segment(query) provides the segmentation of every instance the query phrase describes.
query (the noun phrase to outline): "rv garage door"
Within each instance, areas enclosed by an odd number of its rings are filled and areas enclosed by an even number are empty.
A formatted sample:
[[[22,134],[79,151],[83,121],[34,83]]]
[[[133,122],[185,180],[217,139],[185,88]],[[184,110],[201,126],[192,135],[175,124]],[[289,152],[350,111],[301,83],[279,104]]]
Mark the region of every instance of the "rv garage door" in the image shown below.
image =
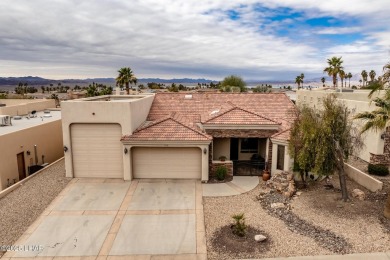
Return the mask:
[[[141,147],[132,148],[133,174],[134,178],[159,178],[182,179],[201,179],[201,150],[198,148],[173,148]]]
[[[71,124],[72,153],[74,177],[86,177],[109,178],[123,178],[123,148],[120,141],[121,137],[121,127],[117,124]]]

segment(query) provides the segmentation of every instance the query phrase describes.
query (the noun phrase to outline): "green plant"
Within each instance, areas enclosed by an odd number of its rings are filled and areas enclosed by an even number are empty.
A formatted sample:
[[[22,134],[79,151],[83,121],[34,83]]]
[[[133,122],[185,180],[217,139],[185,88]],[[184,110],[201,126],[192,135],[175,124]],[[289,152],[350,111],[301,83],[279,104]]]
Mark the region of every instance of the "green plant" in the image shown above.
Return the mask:
[[[378,165],[373,164],[369,164],[368,167],[368,173],[373,175],[384,176],[388,175],[389,174],[389,170],[387,166],[386,165],[376,164]]]
[[[233,234],[234,234],[241,237],[245,236],[247,227],[245,223],[245,220],[244,213],[239,213],[241,214],[236,214],[232,216],[235,222],[232,226],[232,230]]]
[[[216,176],[218,180],[224,180],[226,176],[227,172],[227,168],[224,166],[219,166],[216,171]]]
[[[219,159],[220,161],[224,161],[228,158],[225,156],[220,156]]]

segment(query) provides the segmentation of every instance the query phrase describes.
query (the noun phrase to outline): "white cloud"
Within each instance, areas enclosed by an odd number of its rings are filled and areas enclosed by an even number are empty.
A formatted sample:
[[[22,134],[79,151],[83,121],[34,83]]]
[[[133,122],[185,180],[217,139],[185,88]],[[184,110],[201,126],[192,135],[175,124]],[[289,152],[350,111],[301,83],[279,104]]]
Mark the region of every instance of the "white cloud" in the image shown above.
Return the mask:
[[[1,0],[0,5],[0,76],[23,75],[38,75],[52,78],[77,77],[114,77],[117,69],[123,66],[131,66],[139,77],[205,77],[219,79],[225,75],[238,72],[246,78],[278,78],[296,71],[308,73],[321,72],[328,55],[350,53],[370,59],[370,64],[376,64],[378,60],[371,59],[365,46],[360,44],[345,45],[323,49],[309,42],[277,36],[272,30],[281,23],[293,23],[293,20],[278,21],[263,30],[258,30],[265,15],[254,11],[251,5],[260,1],[231,1],[213,0],[197,1],[193,0],[183,1],[168,0],[108,1],[45,1],[41,0],[29,1]],[[306,12],[311,16],[315,11],[319,15],[329,14],[362,16],[366,19],[375,12],[380,18],[389,8],[386,4],[386,0],[367,3],[367,1],[337,1],[333,0],[320,2],[297,0],[265,0],[261,3],[269,8],[288,7]],[[390,43],[390,39],[383,33],[370,34],[371,40],[383,46]],[[239,10],[241,17],[240,21],[228,20],[224,11],[231,9]],[[322,33],[341,33],[349,28],[323,29]],[[355,58],[351,59],[358,66],[367,64]]]

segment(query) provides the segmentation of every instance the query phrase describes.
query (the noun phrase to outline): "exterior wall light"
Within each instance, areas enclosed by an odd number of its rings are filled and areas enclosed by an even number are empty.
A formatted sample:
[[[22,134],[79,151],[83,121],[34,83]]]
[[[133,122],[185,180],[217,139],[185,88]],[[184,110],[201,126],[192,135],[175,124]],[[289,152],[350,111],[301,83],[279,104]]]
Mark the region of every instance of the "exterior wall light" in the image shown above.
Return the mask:
[[[127,154],[128,153],[128,149],[126,148],[124,148],[124,154]]]
[[[207,148],[204,148],[203,151],[204,154],[207,154]]]
[[[67,152],[68,151],[68,147],[66,146],[64,146],[63,150],[64,148],[64,152]]]
[[[31,153],[28,149],[26,152],[27,155],[30,155]]]

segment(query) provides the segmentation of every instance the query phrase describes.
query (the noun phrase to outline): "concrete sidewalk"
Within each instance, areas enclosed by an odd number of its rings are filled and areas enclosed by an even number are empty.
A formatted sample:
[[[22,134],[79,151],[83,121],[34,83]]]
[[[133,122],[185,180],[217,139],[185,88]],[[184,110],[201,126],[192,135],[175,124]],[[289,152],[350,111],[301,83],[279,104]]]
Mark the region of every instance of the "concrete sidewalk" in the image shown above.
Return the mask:
[[[232,182],[220,183],[203,183],[202,186],[203,192],[203,196],[208,197],[230,196],[237,195],[247,192],[255,188],[259,183],[259,176],[234,176]]]
[[[311,256],[305,256],[291,257],[269,258],[263,258],[260,260],[390,260],[390,252],[386,252],[388,253],[367,253],[355,254],[337,255],[333,255]]]

